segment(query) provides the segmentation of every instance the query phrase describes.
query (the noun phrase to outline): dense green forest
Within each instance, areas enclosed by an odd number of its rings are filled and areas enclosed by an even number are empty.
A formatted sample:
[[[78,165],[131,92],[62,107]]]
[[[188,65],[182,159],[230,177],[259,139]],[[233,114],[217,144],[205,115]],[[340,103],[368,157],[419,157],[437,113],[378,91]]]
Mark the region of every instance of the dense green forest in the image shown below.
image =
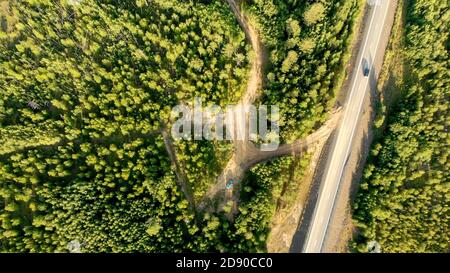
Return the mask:
[[[240,213],[236,219],[235,226],[237,239],[241,240],[239,245],[236,246],[238,252],[253,251],[264,251],[266,247],[266,242],[270,228],[271,221],[276,210],[285,208],[290,206],[297,192],[300,180],[309,164],[309,155],[302,155],[302,157],[289,157],[277,159],[271,162],[261,164],[253,168],[248,172],[246,177],[243,182],[244,188],[241,194],[241,203],[239,209]]]
[[[170,126],[170,111],[173,106],[200,96],[205,102],[222,105],[239,101],[245,91],[251,57],[251,47],[226,1],[138,0],[0,0],[0,203],[0,250],[17,252],[68,252],[71,245],[79,244],[83,252],[123,252],[239,251],[264,252],[272,216],[279,206],[287,206],[296,186],[291,183],[291,169],[301,176],[308,163],[307,156],[301,160],[288,157],[259,165],[248,172],[244,181],[239,211],[234,221],[229,221],[223,214],[198,213],[183,191],[162,132]],[[259,23],[265,46],[269,52],[266,85],[261,103],[281,104],[285,115],[284,128],[286,140],[306,136],[319,122],[324,121],[326,112],[333,103],[334,93],[343,74],[342,64],[359,4],[357,0],[311,1],[246,1],[245,5]],[[228,143],[181,141],[174,143],[174,148],[187,183],[197,200],[213,184],[231,153]],[[271,7],[278,11],[271,15]]]
[[[203,141],[182,140],[176,143],[176,148],[178,156],[178,160],[182,163],[182,167],[188,183],[192,189],[195,201],[200,201],[209,188],[214,184],[224,168],[226,163],[230,159],[233,146],[227,141],[220,142],[216,141],[212,142],[203,140]]]
[[[194,215],[177,186],[173,170],[160,133],[163,124],[169,121],[171,106],[198,96],[220,105],[240,99],[247,75],[247,51],[244,36],[227,5],[219,1],[209,4],[173,1],[86,1],[79,2],[73,1],[1,1],[0,61],[0,113],[1,135],[0,155],[1,215],[0,241],[3,251],[67,251],[67,243],[74,240],[82,243],[84,251],[170,251],[215,249],[215,245],[187,239],[202,231],[207,236],[208,226],[215,218],[193,222]]]
[[[360,231],[360,235],[352,244],[358,251],[367,252],[367,242],[374,241],[380,243],[382,252],[448,252],[450,248],[449,244],[450,202],[449,150],[450,138],[448,130],[450,125],[449,120],[450,77],[449,68],[449,41],[450,13],[447,0],[412,0],[407,2],[406,21],[401,52],[404,72],[397,81],[401,83],[394,92],[401,92],[402,98],[387,121],[388,125],[385,133],[374,145],[354,207],[354,218]]]

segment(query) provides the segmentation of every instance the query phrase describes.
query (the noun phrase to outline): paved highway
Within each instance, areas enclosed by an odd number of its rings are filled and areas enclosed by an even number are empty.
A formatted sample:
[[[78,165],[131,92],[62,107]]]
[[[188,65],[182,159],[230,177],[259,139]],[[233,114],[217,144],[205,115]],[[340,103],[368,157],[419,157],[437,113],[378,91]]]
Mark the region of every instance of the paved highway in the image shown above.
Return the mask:
[[[369,3],[374,3],[371,8],[367,26],[356,64],[356,70],[354,71],[350,85],[352,87],[344,107],[344,114],[342,122],[333,141],[331,152],[326,165],[317,202],[309,227],[303,248],[303,252],[308,253],[318,253],[322,251],[325,238],[343,173],[346,164],[349,156],[353,138],[359,119],[364,98],[369,86],[369,79],[374,76],[373,61],[378,54],[384,54],[385,48],[379,47],[380,41],[383,31],[388,31],[384,28],[386,21],[388,12],[391,7],[389,0],[370,0]],[[370,68],[369,75],[366,77],[364,71]]]

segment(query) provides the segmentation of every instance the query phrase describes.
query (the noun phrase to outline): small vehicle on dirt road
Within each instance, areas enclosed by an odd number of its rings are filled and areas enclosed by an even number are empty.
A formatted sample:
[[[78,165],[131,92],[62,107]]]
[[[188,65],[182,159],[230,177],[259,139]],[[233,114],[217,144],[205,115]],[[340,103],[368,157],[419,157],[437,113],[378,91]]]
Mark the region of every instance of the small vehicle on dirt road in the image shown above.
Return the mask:
[[[227,190],[232,190],[234,186],[235,182],[233,179],[231,179],[227,182],[226,187]]]
[[[370,69],[369,62],[366,60],[364,60],[363,63],[363,73],[364,77],[367,77],[365,78],[369,77],[370,73]]]

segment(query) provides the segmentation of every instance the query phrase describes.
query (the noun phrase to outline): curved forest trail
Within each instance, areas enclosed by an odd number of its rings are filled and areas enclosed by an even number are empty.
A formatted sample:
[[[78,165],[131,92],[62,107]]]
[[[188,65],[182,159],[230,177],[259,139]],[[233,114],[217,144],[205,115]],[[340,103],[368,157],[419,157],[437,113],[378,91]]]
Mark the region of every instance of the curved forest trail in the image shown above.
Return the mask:
[[[249,78],[245,94],[240,101],[244,105],[248,105],[253,103],[259,96],[259,91],[262,86],[263,80],[263,74],[265,54],[261,40],[257,28],[251,24],[247,16],[241,10],[237,5],[235,0],[226,0],[236,17],[239,24],[245,33],[252,46],[255,56],[255,57],[252,61],[251,69],[249,74]]]
[[[227,182],[231,180],[240,183],[248,170],[259,163],[265,162],[278,157],[300,154],[308,151],[313,147],[327,140],[336,127],[341,117],[341,109],[338,109],[324,125],[311,135],[292,144],[287,144],[283,145],[276,150],[269,152],[261,151],[257,146],[247,139],[248,134],[244,134],[245,136],[244,140],[234,140],[234,153],[214,185],[208,191],[200,202],[198,208],[199,210],[220,211],[230,201],[232,201],[232,210],[228,218],[232,219],[237,212],[237,205],[239,201],[240,189],[240,185],[238,184],[230,190],[226,189]],[[235,15],[237,20],[245,33],[253,48],[255,58],[253,59],[246,91],[242,98],[240,103],[243,109],[252,104],[259,98],[263,82],[265,58],[266,54],[260,38],[259,32],[240,8],[235,0],[225,0],[229,5]],[[249,121],[245,120],[235,120],[235,128],[244,128],[245,132]]]
[[[255,102],[260,95],[259,91],[262,87],[263,83],[265,53],[263,47],[260,37],[259,32],[255,26],[251,24],[248,18],[238,5],[235,0],[224,0],[227,2],[253,48],[254,57],[251,62],[251,68],[249,74],[246,91],[238,104],[244,109]],[[244,134],[244,140],[234,140],[234,153],[214,186],[206,193],[198,208],[202,210],[206,208],[210,200],[215,200],[219,193],[224,191],[228,180],[232,178],[236,180],[240,180],[245,170],[242,166],[242,162],[245,162],[256,150],[246,138],[248,134]],[[244,120],[234,120],[234,128],[245,128],[247,123],[246,117]],[[230,198],[222,198],[222,202],[218,206],[221,207]],[[233,133],[236,137],[236,132]]]
[[[244,140],[233,139],[234,150],[232,155],[216,182],[205,194],[199,203],[195,204],[192,192],[185,178],[185,175],[176,157],[174,146],[166,128],[163,131],[164,142],[168,153],[173,164],[177,177],[177,181],[183,193],[191,205],[197,212],[216,211],[222,211],[228,202],[232,201],[232,207],[231,212],[226,215],[231,221],[237,212],[237,206],[239,202],[240,191],[240,187],[239,183],[230,190],[226,189],[227,182],[231,180],[241,182],[247,171],[256,165],[280,157],[305,153],[311,151],[314,147],[323,143],[327,140],[336,127],[340,120],[342,111],[339,109],[332,114],[330,119],[313,133],[305,138],[290,144],[281,145],[276,151],[263,151],[248,139],[247,128],[248,120],[247,116],[236,115],[233,120],[234,126],[233,136],[237,136],[237,130],[244,130]],[[266,62],[266,53],[260,37],[259,31],[251,22],[245,12],[241,10],[236,0],[225,0],[230,7],[253,49],[253,57],[251,63],[246,90],[238,105],[244,109],[256,102],[261,95],[260,91],[263,85],[264,70],[264,66]]]

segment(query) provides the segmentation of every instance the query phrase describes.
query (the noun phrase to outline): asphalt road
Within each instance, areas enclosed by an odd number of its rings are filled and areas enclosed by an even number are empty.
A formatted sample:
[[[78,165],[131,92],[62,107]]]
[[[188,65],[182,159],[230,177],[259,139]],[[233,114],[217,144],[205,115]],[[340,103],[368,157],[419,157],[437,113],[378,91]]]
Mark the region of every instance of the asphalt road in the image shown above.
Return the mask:
[[[333,141],[331,152],[327,162],[322,180],[318,198],[305,241],[303,248],[303,252],[308,253],[321,253],[337,195],[345,166],[349,157],[353,139],[358,122],[362,111],[361,110],[364,98],[368,90],[370,78],[374,77],[373,61],[377,55],[384,54],[385,49],[379,46],[383,31],[387,31],[385,27],[388,10],[392,7],[389,0],[373,0],[369,2],[374,4],[371,8],[369,19],[363,39],[350,85],[352,87],[344,107],[344,116],[341,124]],[[370,68],[369,75],[366,77],[363,72],[366,68]]]

